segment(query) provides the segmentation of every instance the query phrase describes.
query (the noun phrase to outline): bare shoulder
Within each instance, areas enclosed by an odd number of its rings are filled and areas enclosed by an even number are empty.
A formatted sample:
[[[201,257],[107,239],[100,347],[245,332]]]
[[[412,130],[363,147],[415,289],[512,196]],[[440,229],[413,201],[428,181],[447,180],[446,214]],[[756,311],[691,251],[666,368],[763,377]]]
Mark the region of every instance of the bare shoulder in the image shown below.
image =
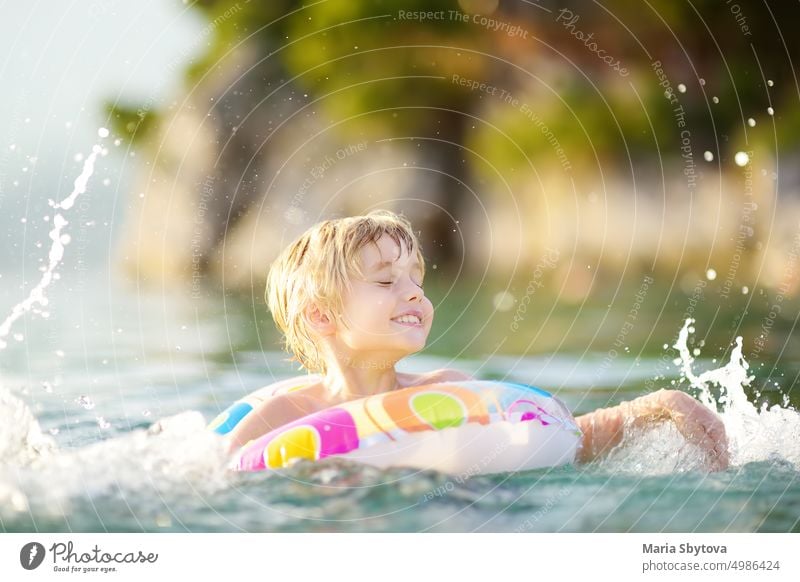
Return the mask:
[[[444,368],[432,372],[437,382],[464,381],[475,380],[472,376],[464,372],[454,369]]]
[[[269,401],[265,402],[263,411],[267,416],[272,418],[278,424],[284,424],[296,419],[318,411],[328,407],[328,404],[316,394],[311,391],[303,389],[274,396]]]

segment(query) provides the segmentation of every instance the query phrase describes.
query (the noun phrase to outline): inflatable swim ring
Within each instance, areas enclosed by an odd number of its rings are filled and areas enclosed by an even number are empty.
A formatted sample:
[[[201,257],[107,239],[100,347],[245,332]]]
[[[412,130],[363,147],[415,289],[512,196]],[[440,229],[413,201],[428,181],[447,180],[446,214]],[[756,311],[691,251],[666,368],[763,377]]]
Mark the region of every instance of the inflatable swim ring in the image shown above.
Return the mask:
[[[411,387],[348,402],[311,414],[272,431],[248,443],[239,450],[234,461],[234,469],[241,471],[258,471],[284,468],[301,459],[315,460],[336,456],[381,467],[401,466],[455,473],[483,474],[534,469],[573,463],[581,438],[581,433],[567,407],[558,399],[536,387],[509,382],[485,381],[460,381]],[[221,434],[229,432],[262,399],[313,383],[316,378],[307,376],[269,386],[235,403],[211,424],[210,428]]]
[[[243,398],[235,402],[212,421],[208,428],[219,434],[227,434],[248,414],[261,403],[271,397],[307,387],[321,380],[321,376],[314,374],[309,374],[304,376],[296,377],[276,382],[249,394]]]

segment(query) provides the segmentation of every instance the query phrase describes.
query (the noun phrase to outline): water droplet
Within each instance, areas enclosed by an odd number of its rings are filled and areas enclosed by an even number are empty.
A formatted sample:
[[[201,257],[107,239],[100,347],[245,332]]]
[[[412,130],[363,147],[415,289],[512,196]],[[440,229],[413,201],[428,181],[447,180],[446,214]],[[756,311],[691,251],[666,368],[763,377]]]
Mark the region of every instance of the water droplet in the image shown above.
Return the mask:
[[[692,353],[693,353],[694,356],[696,356],[700,355],[700,349],[698,348],[694,348]]]
[[[21,341],[24,339],[24,335],[20,333],[15,333],[13,336],[13,338],[17,341]]]
[[[73,158],[75,162],[79,162],[83,160],[84,158],[83,154],[81,153],[76,153]]]
[[[705,161],[710,162],[714,160],[714,156],[712,152],[710,151],[705,151],[703,155],[704,155],[704,157]]]
[[[740,151],[735,154],[734,159],[737,166],[744,167],[749,163],[750,159],[749,155],[746,152]]]
[[[747,286],[743,286],[741,290],[743,295],[744,293],[745,295],[749,293],[749,288]]]
[[[679,83],[681,84],[678,84],[677,89],[680,93],[685,93],[687,89],[685,85],[683,83]]]
[[[715,96],[713,96],[712,99],[713,103],[718,104],[719,102],[719,98]]]
[[[109,130],[103,127],[100,127],[97,132],[99,137],[104,138],[109,136]]]
[[[700,77],[699,82],[701,86],[705,86],[706,83],[705,79],[701,78]]]
[[[103,185],[108,186],[111,182],[109,178],[106,178],[102,181]]]
[[[92,410],[95,406],[93,401],[88,395],[82,395],[74,401],[82,407],[87,410]]]
[[[100,429],[108,429],[111,425],[110,423],[106,421],[103,417],[96,417],[97,422]]]
[[[774,82],[771,80],[767,80],[768,87],[769,86],[771,87],[774,86]]]
[[[57,428],[52,428],[47,432],[53,436],[55,436],[59,434],[60,430]]]
[[[747,124],[751,127],[755,127],[756,123],[756,121],[754,118],[750,118],[747,120]]]
[[[774,109],[772,107],[768,107],[767,109],[767,113],[771,116],[775,115],[774,114]]]
[[[146,409],[141,414],[145,417],[149,417],[151,415],[151,411],[150,411]]]
[[[668,343],[667,345],[666,343],[662,345],[663,349],[668,349]]]
[[[706,276],[709,281],[711,281],[715,280],[717,275],[716,271],[712,268],[709,268],[706,272]]]

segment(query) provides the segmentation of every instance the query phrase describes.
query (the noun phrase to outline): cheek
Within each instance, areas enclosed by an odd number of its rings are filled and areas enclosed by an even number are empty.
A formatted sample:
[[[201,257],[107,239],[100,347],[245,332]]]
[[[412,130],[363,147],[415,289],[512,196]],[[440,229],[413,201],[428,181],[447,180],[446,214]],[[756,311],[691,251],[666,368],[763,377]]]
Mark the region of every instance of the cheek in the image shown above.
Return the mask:
[[[428,327],[432,326],[432,321],[434,317],[434,309],[432,304],[430,300],[426,297],[423,302],[423,312],[425,315],[428,322]]]

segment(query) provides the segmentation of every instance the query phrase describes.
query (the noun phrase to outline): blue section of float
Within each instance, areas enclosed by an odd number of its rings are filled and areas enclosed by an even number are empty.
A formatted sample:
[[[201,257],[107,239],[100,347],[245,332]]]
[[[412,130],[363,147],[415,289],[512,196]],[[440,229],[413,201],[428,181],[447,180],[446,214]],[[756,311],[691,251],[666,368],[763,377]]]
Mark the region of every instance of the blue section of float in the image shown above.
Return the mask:
[[[223,422],[214,428],[214,432],[224,435],[230,432],[247,414],[253,410],[253,406],[245,402],[238,402],[231,405],[225,412],[221,413],[228,416]]]
[[[534,392],[545,397],[553,398],[552,394],[542,389],[532,385],[515,382],[507,381],[501,382],[508,385],[520,387]]]

